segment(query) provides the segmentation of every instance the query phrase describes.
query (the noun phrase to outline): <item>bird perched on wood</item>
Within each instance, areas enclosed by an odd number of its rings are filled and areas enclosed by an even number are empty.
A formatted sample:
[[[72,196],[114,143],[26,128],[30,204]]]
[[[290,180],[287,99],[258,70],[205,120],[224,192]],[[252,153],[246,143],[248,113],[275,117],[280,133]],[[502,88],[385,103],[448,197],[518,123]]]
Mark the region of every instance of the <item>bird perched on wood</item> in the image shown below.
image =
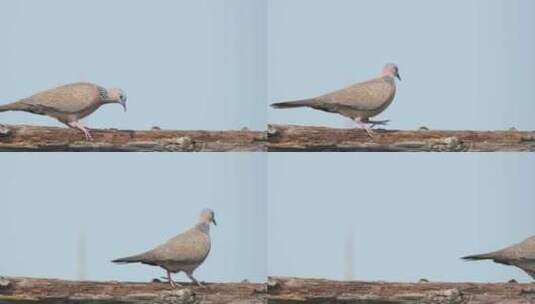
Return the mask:
[[[140,263],[155,266],[159,266],[167,271],[167,279],[173,288],[180,286],[172,280],[171,273],[185,272],[188,277],[196,284],[201,287],[204,286],[193,277],[193,271],[203,263],[210,251],[211,246],[210,233],[210,223],[216,224],[214,211],[210,209],[205,209],[200,213],[199,222],[192,228],[183,233],[176,236],[165,243],[151,250],[141,254],[129,257],[117,259],[112,261],[114,263]]]
[[[364,128],[372,138],[373,134],[368,124],[377,125],[384,125],[389,121],[371,121],[369,118],[376,116],[385,110],[392,102],[395,96],[396,90],[395,78],[401,80],[398,67],[394,64],[390,63],[385,65],[381,76],[377,78],[350,86],[318,97],[303,100],[275,103],[271,105],[274,108],[286,108],[307,107],[331,113],[336,113],[354,120],[360,127]]]
[[[489,253],[469,256],[461,258],[467,260],[493,260],[494,262],[506,265],[515,266],[521,269],[535,279],[535,236],[532,236],[524,241],[501,250]]]
[[[49,116],[54,118],[72,128],[78,129],[84,133],[86,140],[93,140],[89,130],[82,125],[79,120],[91,114],[104,104],[115,103],[121,104],[126,112],[126,95],[121,89],[115,88],[107,89],[92,83],[85,83],[79,82],[65,85],[41,92],[34,95],[6,105],[0,106],[0,112],[11,111],[20,111]]]

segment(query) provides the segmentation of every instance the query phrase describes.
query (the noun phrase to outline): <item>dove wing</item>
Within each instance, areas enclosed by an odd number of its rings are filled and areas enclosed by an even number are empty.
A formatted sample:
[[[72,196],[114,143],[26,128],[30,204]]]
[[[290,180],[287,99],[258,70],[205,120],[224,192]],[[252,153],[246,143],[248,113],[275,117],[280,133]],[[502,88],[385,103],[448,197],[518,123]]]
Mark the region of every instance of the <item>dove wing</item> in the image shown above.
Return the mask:
[[[157,264],[161,262],[165,262],[196,263],[201,263],[207,256],[210,250],[210,240],[209,235],[195,229],[191,229],[178,235],[164,244],[144,254],[144,261]]]
[[[36,107],[67,114],[74,113],[78,113],[94,106],[100,101],[100,92],[102,89],[95,85],[88,83],[76,83],[58,87],[56,88],[41,92],[20,101],[22,103]]]
[[[375,111],[387,106],[392,100],[395,94],[395,84],[392,79],[386,77],[382,77],[365,82],[356,84],[334,92],[315,98],[318,101],[339,106],[345,106],[360,111]]]

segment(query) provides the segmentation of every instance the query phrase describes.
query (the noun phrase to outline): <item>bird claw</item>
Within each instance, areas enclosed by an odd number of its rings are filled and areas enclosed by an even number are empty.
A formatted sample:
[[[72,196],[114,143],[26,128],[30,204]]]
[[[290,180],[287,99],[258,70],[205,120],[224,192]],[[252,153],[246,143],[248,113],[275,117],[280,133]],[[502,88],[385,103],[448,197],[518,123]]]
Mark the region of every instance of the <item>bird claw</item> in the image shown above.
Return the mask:
[[[77,121],[73,121],[65,123],[70,127],[73,128],[80,130],[84,134],[86,141],[93,141],[93,138],[90,133],[88,129],[83,126]]]
[[[355,119],[355,121],[361,129],[364,129],[370,138],[374,139],[375,138],[373,132],[369,126],[367,125],[368,121],[363,121],[359,119]]]
[[[155,280],[160,283],[164,283],[169,284],[174,288],[182,287],[181,285],[177,283],[172,280],[171,281],[166,277],[162,276],[159,278],[157,278],[152,281],[154,281]]]

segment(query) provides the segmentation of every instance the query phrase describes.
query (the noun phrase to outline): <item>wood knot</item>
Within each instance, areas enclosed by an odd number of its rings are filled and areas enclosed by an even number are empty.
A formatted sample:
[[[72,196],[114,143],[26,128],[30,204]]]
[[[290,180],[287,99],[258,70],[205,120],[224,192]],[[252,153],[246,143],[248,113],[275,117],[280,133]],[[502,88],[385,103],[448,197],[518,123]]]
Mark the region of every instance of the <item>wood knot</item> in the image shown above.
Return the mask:
[[[0,137],[5,137],[10,136],[12,132],[9,128],[5,126],[0,124]]]
[[[279,133],[279,131],[274,126],[270,125],[268,125],[267,133],[268,137],[269,138],[276,137]]]
[[[11,284],[11,283],[8,279],[1,277],[0,278],[0,289],[2,289],[9,288]]]
[[[172,151],[176,151],[177,149],[181,151],[193,151],[195,148],[195,142],[191,137],[187,136],[181,136],[183,137],[178,137],[165,139],[162,141],[164,145],[165,143],[166,148]]]
[[[182,288],[184,289],[180,289],[168,291],[163,292],[163,294],[159,297],[166,303],[194,303],[195,301],[195,293],[189,288]]]
[[[271,278],[269,278],[266,285],[267,285],[268,292],[269,291],[273,291],[279,288],[280,288],[280,282],[278,280]]]
[[[448,137],[444,139],[444,142],[449,150],[455,150],[459,148],[461,144],[459,139],[457,137],[453,136],[454,137]]]

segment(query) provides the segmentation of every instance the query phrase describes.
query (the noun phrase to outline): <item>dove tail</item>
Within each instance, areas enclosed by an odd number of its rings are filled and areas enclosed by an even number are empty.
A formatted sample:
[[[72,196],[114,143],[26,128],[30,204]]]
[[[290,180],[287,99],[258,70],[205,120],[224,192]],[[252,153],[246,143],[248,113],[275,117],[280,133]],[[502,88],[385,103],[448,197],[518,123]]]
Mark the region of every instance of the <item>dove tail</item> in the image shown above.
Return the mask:
[[[5,106],[0,106],[0,112],[4,112],[13,110],[8,106],[10,105],[3,105]]]
[[[307,107],[311,106],[311,102],[314,100],[306,99],[308,100],[302,100],[286,102],[274,103],[270,106],[276,109],[292,108],[303,107]]]
[[[139,256],[134,256],[122,258],[116,259],[111,261],[114,263],[123,264],[131,263],[135,263],[142,262],[142,257],[138,255]]]
[[[16,102],[14,103],[8,104],[0,106],[0,112],[13,111],[23,111],[27,109],[27,106],[23,104]]]
[[[481,260],[493,259],[495,257],[491,254],[480,254],[478,255],[474,255],[462,257],[462,259],[470,261]]]

